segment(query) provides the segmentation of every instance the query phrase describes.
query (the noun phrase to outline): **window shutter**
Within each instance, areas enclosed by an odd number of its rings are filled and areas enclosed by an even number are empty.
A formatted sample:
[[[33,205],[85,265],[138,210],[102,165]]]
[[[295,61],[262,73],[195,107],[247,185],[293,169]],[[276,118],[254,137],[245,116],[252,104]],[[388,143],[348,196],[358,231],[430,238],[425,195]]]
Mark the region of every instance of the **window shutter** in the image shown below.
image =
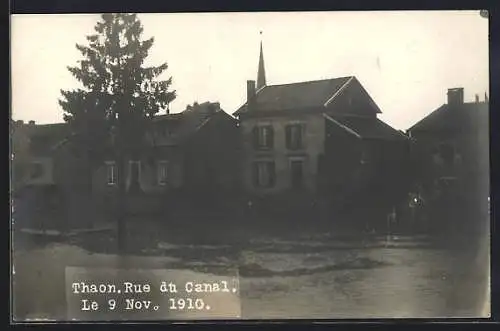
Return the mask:
[[[252,165],[252,178],[254,186],[257,187],[259,186],[259,174],[258,163],[256,162],[255,161]]]
[[[256,125],[252,130],[252,140],[254,149],[258,149],[259,147],[259,135],[258,128]]]
[[[305,137],[306,126],[305,124],[301,124],[299,128],[300,132],[299,133],[300,136],[299,141],[299,146],[300,148],[304,148],[304,141]]]
[[[291,149],[291,129],[292,129],[290,125],[287,125],[285,129],[286,139],[286,147],[287,149]]]
[[[269,187],[274,187],[276,183],[276,177],[275,166],[275,162],[268,162],[267,165],[268,165],[269,181]]]
[[[274,130],[272,126],[269,126],[268,129],[268,137],[269,141],[268,142],[268,146],[269,148],[273,148],[274,146]]]

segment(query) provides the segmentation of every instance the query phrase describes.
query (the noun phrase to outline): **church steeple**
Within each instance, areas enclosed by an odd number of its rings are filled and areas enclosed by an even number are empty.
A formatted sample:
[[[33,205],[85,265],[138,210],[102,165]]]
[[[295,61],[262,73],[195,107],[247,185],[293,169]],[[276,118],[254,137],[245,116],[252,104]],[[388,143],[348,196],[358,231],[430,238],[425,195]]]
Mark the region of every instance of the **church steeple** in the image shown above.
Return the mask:
[[[265,69],[263,51],[262,41],[261,39],[260,46],[260,52],[258,68],[257,81],[256,88],[257,90],[265,86],[266,86],[266,80]],[[260,33],[262,36],[262,31]]]

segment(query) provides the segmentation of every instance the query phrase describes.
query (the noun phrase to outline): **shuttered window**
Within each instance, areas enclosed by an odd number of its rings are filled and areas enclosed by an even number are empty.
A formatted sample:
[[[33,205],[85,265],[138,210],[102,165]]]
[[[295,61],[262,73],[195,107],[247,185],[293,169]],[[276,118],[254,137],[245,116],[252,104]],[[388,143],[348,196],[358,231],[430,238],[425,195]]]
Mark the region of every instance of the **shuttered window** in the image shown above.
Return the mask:
[[[254,163],[253,168],[253,182],[256,187],[265,187],[269,188],[274,186],[276,181],[275,167],[275,163],[272,161],[259,161]]]
[[[290,124],[292,125],[287,125],[285,129],[286,137],[286,143],[287,149],[291,150],[295,150],[302,149],[304,146],[303,141],[304,125],[300,124]]]
[[[272,126],[271,125],[268,125],[264,126],[255,126],[253,130],[253,145],[255,149],[272,149],[274,144],[274,131]]]

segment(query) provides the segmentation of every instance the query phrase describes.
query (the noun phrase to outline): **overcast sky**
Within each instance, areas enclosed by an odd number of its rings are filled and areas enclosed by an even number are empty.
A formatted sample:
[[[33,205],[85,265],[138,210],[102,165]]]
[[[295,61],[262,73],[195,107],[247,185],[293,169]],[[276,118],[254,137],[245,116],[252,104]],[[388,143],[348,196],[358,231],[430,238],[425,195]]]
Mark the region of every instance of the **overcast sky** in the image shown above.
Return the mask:
[[[355,75],[382,110],[381,118],[397,129],[406,129],[437,107],[446,102],[446,89],[453,87],[465,87],[465,100],[472,101],[477,92],[482,100],[489,87],[488,52],[488,21],[480,16],[478,11],[416,12],[337,12],[162,14],[139,14],[144,27],[144,38],[155,36],[155,43],[151,50],[149,64],[169,63],[166,75],[174,77],[172,88],[177,91],[178,97],[171,105],[172,112],[179,112],[192,102],[219,101],[226,112],[232,113],[246,100],[246,79],[256,79],[260,40],[263,40],[267,80],[268,85]],[[100,15],[12,15],[12,119],[34,120],[38,123],[62,122],[62,111],[58,104],[61,89],[75,88],[79,85],[66,69],[67,65],[74,65],[82,57],[75,47],[76,43],[86,43],[85,36],[91,33]]]

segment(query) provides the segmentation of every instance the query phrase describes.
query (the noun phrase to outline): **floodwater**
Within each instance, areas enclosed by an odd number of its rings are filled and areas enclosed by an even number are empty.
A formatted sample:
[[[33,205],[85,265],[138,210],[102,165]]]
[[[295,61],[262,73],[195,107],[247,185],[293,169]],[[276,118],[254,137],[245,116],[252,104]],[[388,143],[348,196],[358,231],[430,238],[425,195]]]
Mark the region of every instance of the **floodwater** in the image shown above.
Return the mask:
[[[489,242],[485,239],[478,250],[463,251],[433,247],[425,237],[379,237],[367,243],[337,240],[326,237],[311,237],[287,241],[272,238],[256,241],[238,248],[225,246],[181,246],[168,243],[158,243],[153,256],[138,256],[128,257],[128,263],[141,268],[168,268],[200,271],[200,266],[206,266],[203,272],[210,272],[210,266],[225,265],[239,268],[239,310],[243,319],[299,319],[372,318],[406,318],[489,317]],[[18,249],[14,255],[15,280],[14,293],[15,320],[36,319],[64,319],[66,315],[64,279],[64,268],[69,265],[86,267],[113,266],[119,258],[112,254],[96,254],[72,245],[60,244],[26,250]],[[238,304],[231,300],[231,305]]]

